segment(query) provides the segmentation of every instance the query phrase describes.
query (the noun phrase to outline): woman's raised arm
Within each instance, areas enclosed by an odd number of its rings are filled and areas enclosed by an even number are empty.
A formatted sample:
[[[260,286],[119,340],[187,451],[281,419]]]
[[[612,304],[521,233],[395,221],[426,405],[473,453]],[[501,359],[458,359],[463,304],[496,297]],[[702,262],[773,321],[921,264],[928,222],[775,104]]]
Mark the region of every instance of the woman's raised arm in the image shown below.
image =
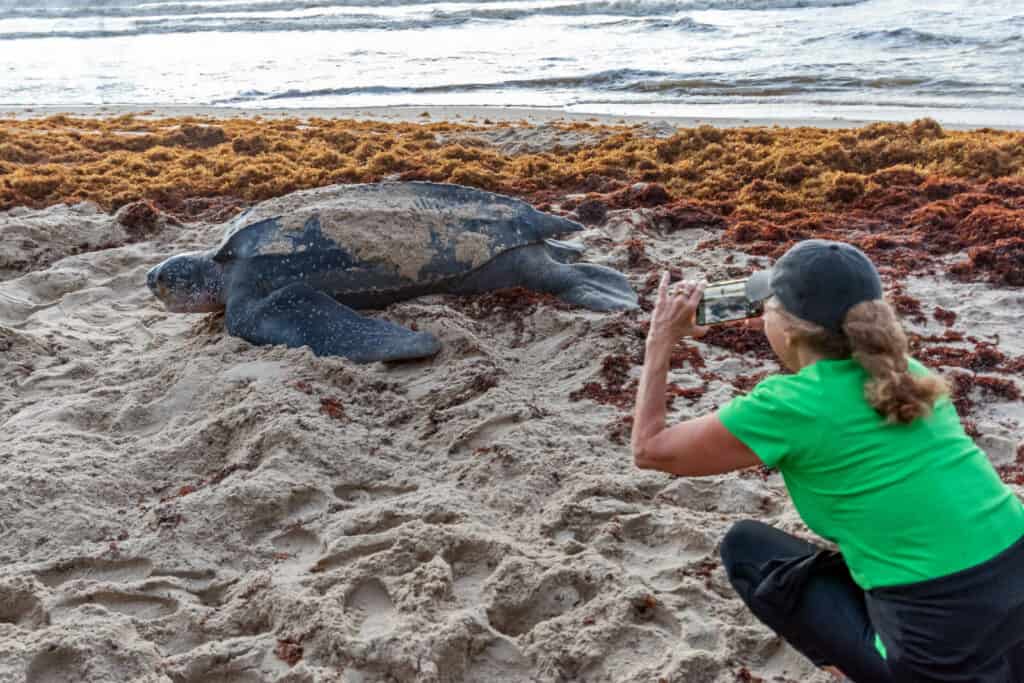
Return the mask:
[[[665,421],[665,390],[672,347],[684,336],[701,337],[707,330],[695,324],[696,309],[702,295],[702,286],[686,281],[670,292],[668,287],[669,275],[666,271],[661,280],[646,343],[646,354],[634,411],[631,444],[635,464],[640,468],[655,469],[683,476],[697,476],[721,473],[758,464],[759,460],[751,450],[727,430],[716,413],[693,419],[666,429]]]

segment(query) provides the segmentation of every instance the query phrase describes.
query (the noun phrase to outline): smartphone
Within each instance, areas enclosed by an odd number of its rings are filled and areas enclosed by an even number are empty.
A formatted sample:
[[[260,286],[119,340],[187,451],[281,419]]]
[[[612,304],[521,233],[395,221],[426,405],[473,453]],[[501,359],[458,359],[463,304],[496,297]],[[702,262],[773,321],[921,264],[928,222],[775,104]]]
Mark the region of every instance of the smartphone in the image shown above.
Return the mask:
[[[698,325],[709,325],[760,316],[763,312],[763,302],[751,302],[746,295],[747,278],[707,284],[697,310],[696,320]]]

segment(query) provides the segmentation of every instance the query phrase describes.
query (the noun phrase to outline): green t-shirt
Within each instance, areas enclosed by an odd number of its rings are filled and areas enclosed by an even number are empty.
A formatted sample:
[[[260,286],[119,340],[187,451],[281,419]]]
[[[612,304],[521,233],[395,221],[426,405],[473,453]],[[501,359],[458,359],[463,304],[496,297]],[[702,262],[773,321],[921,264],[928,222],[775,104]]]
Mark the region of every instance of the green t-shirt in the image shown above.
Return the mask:
[[[998,477],[987,457],[965,433],[949,398],[941,398],[930,415],[905,425],[887,423],[865,400],[863,387],[869,376],[854,360],[822,360],[802,369],[798,374],[766,377],[749,395],[738,397],[722,408],[719,417],[727,429],[750,448],[767,466],[779,469],[797,510],[809,528],[838,545],[856,583],[864,589],[910,583],[941,577],[986,562],[1024,536],[1024,505]],[[910,370],[918,375],[929,372],[913,359]]]

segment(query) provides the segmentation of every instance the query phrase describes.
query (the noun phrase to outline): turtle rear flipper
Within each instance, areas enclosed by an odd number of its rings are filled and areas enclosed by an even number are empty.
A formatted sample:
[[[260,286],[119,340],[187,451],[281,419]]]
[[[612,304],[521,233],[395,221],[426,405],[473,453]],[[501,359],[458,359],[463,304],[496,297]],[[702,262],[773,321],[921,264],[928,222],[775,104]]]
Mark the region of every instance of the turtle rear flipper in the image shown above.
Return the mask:
[[[228,332],[257,345],[283,344],[293,348],[308,346],[317,356],[338,355],[357,362],[392,361],[429,357],[437,353],[440,347],[438,340],[430,334],[416,332],[386,321],[364,317],[326,294],[301,283],[293,283],[262,297],[241,293],[227,301],[226,324]]]
[[[560,262],[564,254],[553,250],[549,242],[529,245],[505,252],[462,279],[450,292],[458,294],[474,294],[501,288],[520,287],[552,294],[569,303],[597,311],[633,310],[638,307],[638,298],[625,276],[610,268],[593,264]]]
[[[606,311],[629,310],[638,308],[638,297],[624,276],[616,270],[595,264],[574,264],[562,266],[560,270],[563,280],[564,288],[554,292],[559,299],[594,311]]]

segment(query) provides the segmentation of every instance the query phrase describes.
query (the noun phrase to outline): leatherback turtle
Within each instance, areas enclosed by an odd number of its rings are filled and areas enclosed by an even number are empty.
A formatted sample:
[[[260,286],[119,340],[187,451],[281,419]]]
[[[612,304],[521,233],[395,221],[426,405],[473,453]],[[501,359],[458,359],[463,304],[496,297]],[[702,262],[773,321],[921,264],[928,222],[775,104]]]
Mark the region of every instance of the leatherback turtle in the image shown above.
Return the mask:
[[[428,333],[416,332],[383,320],[361,316],[352,309],[380,308],[397,301],[434,293],[465,295],[518,286],[556,295],[561,300],[599,311],[637,308],[637,296],[621,273],[606,267],[575,262],[583,248],[550,238],[583,229],[579,223],[535,209],[524,201],[464,186],[423,182],[389,182],[372,184],[338,185],[297,192],[257,204],[228,224],[221,243],[214,250],[176,255],[148,271],[147,285],[171,312],[207,312],[225,309],[227,332],[256,344],[282,344],[292,347],[309,346],[316,355],[340,355],[358,362],[402,360],[431,356],[439,350],[438,340]]]

